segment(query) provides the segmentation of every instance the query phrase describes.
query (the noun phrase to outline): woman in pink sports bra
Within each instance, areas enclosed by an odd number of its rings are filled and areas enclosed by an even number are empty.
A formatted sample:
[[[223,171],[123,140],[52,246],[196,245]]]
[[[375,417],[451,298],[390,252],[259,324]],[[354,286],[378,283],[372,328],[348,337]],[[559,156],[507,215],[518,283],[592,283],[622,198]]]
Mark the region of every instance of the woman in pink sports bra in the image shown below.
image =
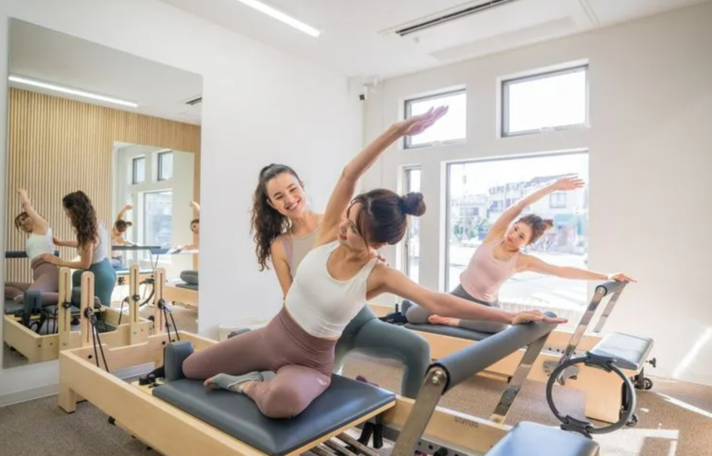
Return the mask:
[[[560,179],[529,195],[507,209],[494,223],[481,246],[477,248],[465,270],[460,277],[460,284],[450,293],[481,305],[500,307],[498,300],[499,289],[514,274],[527,271],[570,279],[636,281],[623,273],[607,274],[574,267],[566,267],[549,264],[536,257],[522,253],[520,248],[533,244],[549,229],[553,226],[553,220],[546,220],[535,214],[530,214],[519,217],[525,208],[556,191],[569,191],[583,187],[583,181],[574,176]],[[433,314],[420,306],[413,305],[405,312],[409,322],[419,324],[427,323],[461,327],[481,332],[494,333],[505,329],[506,325],[498,323],[448,318]]]

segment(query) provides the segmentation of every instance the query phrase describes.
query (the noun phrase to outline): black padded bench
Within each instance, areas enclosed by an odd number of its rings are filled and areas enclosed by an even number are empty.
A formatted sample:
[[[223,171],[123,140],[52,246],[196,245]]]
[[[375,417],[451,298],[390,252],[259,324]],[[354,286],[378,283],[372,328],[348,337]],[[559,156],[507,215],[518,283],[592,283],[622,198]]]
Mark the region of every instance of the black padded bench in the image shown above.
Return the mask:
[[[347,426],[361,417],[387,405],[395,402],[395,394],[367,384],[333,374],[331,386],[320,396],[299,416],[291,419],[278,420],[264,417],[253,401],[244,395],[220,390],[208,390],[201,381],[184,379],[171,381],[153,389],[153,395],[173,405],[187,413],[226,433],[265,454],[277,456],[288,454],[332,432]]]
[[[168,403],[268,455],[281,456],[295,451],[322,437],[356,422],[362,417],[390,404],[395,405],[396,394],[374,386],[337,375],[332,375],[332,383],[326,391],[312,402],[308,408],[297,417],[289,419],[271,419],[264,416],[253,401],[244,395],[221,390],[210,390],[204,386],[203,381],[185,379],[182,372],[182,362],[194,351],[190,342],[178,342],[165,347],[165,383],[152,389],[152,394]]]
[[[615,359],[614,364],[620,368],[636,371],[641,369],[652,349],[653,343],[653,339],[618,333],[612,333],[605,336],[589,353],[595,356]]]
[[[597,456],[599,452],[599,445],[594,441],[577,434],[566,432],[559,429],[529,422],[520,422],[515,426],[493,447],[484,456]]]
[[[17,302],[11,299],[5,299],[4,308],[4,314],[9,315],[13,315],[24,312],[24,307],[23,302]]]

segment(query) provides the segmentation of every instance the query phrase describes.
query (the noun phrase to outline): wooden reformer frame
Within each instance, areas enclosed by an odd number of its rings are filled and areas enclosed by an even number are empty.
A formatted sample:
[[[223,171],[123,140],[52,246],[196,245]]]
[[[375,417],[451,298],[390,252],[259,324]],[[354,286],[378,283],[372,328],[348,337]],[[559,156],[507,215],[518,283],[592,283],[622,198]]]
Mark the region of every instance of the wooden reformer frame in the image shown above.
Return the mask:
[[[106,363],[95,355],[96,350],[90,346],[64,351],[60,354],[60,377],[59,406],[69,413],[75,412],[78,399],[84,398],[112,417],[111,421],[157,451],[168,456],[192,456],[196,454],[209,454],[215,456],[260,456],[265,454],[151,394],[151,387],[123,381],[107,371],[152,363],[163,365],[163,355],[166,345],[177,340],[190,341],[196,350],[201,350],[218,342],[182,331],[173,336],[156,333],[140,344],[115,348],[104,347]],[[289,456],[301,454],[309,450],[320,456],[354,455],[337,442],[354,446],[367,456],[377,456],[376,452],[364,446],[345,432],[358,426],[370,423],[379,426],[380,436],[397,440],[392,455],[405,456],[417,449],[431,453],[444,448],[456,455],[484,454],[510,430],[510,426],[502,424],[532,366],[532,360],[537,358],[548,334],[529,344],[490,420],[486,420],[436,406],[447,384],[447,373],[440,367],[431,367],[417,400],[396,396],[394,401],[290,453]],[[161,301],[161,290],[157,290],[157,302]]]
[[[5,343],[27,358],[30,364],[58,359],[59,353],[63,350],[84,346],[91,342],[92,326],[86,309],[94,309],[94,274],[88,271],[84,272],[81,277],[80,330],[71,331],[72,309],[72,285],[70,268],[60,268],[59,295],[57,310],[58,332],[54,334],[40,335],[23,325],[19,318],[11,315],[4,315],[3,339]],[[115,309],[107,307],[101,309],[101,319],[117,329],[101,334],[101,341],[110,347],[114,347],[135,344],[147,340],[152,326],[149,321],[140,319],[138,309],[138,267],[133,266],[130,271],[131,297],[129,301],[129,316],[127,320]]]

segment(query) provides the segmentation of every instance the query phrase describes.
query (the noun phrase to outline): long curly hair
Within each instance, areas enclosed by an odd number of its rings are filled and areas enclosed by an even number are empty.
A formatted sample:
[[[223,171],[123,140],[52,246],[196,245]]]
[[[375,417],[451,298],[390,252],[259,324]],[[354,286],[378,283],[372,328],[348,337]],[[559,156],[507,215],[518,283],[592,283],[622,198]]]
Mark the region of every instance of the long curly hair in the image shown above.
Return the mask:
[[[270,248],[275,239],[289,229],[291,225],[289,218],[281,214],[269,204],[269,197],[267,193],[267,185],[270,180],[283,173],[290,173],[301,183],[297,173],[288,166],[280,164],[270,164],[260,171],[258,183],[253,198],[253,205],[251,213],[251,232],[256,245],[255,249],[260,271],[269,269],[268,263],[271,258]]]
[[[78,244],[80,248],[97,241],[99,234],[98,222],[95,210],[88,196],[83,191],[78,191],[67,194],[62,200],[63,206],[68,212],[72,226],[75,230]]]

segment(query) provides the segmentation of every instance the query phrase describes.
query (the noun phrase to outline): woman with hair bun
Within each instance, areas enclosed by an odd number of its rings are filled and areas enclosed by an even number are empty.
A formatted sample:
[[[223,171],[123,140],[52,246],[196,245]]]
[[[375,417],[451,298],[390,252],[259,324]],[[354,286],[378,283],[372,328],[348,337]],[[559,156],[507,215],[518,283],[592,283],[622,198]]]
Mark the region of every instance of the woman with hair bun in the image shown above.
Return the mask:
[[[460,275],[460,284],[450,293],[479,305],[499,308],[498,295],[501,286],[516,273],[533,272],[569,279],[636,281],[622,273],[607,274],[574,267],[552,265],[534,256],[522,253],[521,249],[534,243],[548,230],[553,227],[553,220],[543,218],[535,214],[520,215],[526,208],[550,194],[557,191],[569,191],[582,188],[584,184],[582,180],[575,177],[567,177],[558,180],[525,197],[510,207],[495,221],[481,245],[476,250],[467,267]],[[459,327],[487,333],[497,333],[508,326],[500,323],[444,317],[433,313],[418,305],[412,305],[405,314],[409,322],[417,324],[428,323]]]

